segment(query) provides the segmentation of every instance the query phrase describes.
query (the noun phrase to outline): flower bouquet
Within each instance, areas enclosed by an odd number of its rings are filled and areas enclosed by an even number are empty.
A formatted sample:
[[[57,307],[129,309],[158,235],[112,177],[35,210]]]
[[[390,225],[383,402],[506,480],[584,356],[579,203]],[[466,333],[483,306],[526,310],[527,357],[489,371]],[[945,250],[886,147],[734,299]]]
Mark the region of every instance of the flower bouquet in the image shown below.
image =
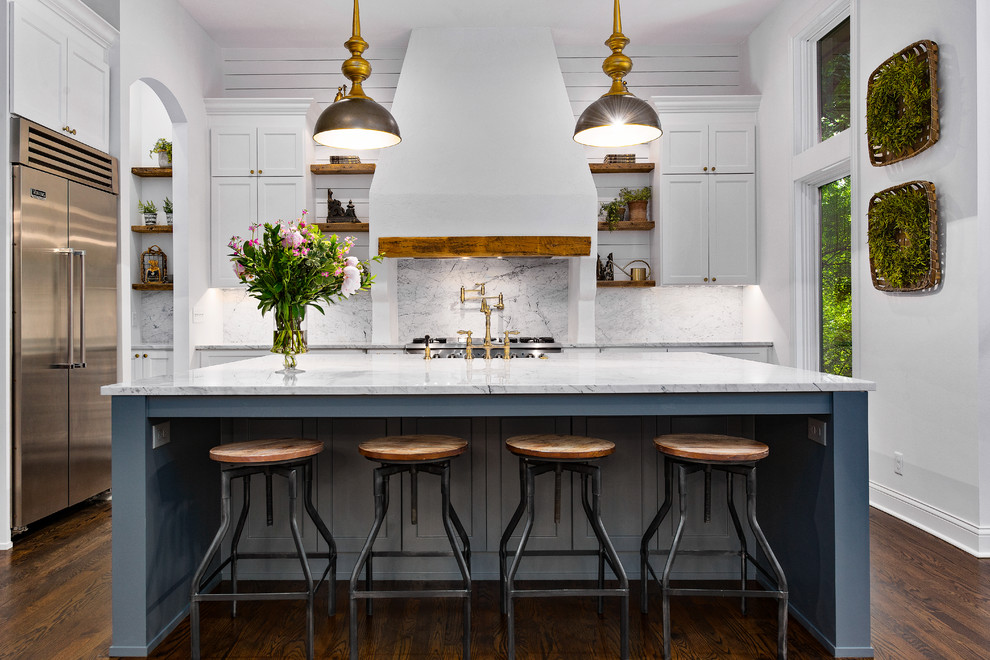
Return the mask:
[[[324,236],[317,225],[306,222],[304,210],[303,217],[293,222],[261,223],[250,225],[251,238],[244,242],[240,236],[234,236],[228,244],[232,251],[230,255],[234,270],[241,282],[248,285],[248,294],[257,299],[262,314],[274,310],[276,325],[271,352],[283,354],[286,371],[296,369],[296,355],[307,350],[301,325],[308,305],[324,313],[319,303],[334,303],[360,291],[369,289],[374,278],[368,268],[370,261],[380,262],[383,255],[375,255],[368,263],[348,254],[354,242],[354,237]]]

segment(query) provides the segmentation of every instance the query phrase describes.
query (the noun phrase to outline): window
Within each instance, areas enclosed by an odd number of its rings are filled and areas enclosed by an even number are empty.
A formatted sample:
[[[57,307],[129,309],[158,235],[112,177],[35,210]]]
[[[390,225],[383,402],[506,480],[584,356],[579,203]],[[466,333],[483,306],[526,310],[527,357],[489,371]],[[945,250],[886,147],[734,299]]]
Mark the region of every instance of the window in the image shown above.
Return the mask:
[[[850,124],[850,19],[846,18],[823,37],[817,41],[817,75],[819,131],[819,141],[824,141],[833,135],[849,128]]]
[[[852,376],[852,300],[851,277],[851,178],[847,176],[819,187],[820,247],[820,339],[820,370],[828,373],[846,376]]]

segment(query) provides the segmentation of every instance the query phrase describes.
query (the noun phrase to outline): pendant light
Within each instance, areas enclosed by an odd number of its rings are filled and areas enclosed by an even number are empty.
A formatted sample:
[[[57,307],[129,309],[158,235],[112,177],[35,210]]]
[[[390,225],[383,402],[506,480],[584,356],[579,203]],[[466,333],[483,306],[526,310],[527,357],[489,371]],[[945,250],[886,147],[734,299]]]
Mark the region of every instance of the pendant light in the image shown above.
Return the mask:
[[[371,75],[371,65],[361,56],[369,44],[361,38],[358,0],[354,0],[352,37],[343,45],[351,52],[351,57],[342,64],[341,70],[351,82],[350,93],[346,93],[346,86],[340,88],[335,99],[321,114],[317,120],[314,131],[314,140],[322,145],[352,150],[376,149],[393,146],[401,141],[398,126],[391,113],[364,93],[362,83]]]
[[[610,147],[627,146],[649,142],[660,137],[662,131],[657,113],[649,103],[634,96],[627,89],[623,78],[632,68],[632,60],[621,52],[630,40],[622,34],[619,1],[615,0],[613,32],[605,43],[613,52],[603,61],[602,70],[613,79],[609,91],[590,105],[581,115],[576,125],[573,139],[581,144],[598,147]]]

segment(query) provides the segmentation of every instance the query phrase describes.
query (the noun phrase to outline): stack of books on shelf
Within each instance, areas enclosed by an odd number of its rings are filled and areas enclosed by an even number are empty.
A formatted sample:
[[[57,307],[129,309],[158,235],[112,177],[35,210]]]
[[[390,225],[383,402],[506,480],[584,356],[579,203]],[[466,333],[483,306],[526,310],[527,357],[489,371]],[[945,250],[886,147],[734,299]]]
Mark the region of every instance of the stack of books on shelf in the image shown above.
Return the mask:
[[[604,157],[604,164],[630,163],[636,163],[636,154],[609,154]]]

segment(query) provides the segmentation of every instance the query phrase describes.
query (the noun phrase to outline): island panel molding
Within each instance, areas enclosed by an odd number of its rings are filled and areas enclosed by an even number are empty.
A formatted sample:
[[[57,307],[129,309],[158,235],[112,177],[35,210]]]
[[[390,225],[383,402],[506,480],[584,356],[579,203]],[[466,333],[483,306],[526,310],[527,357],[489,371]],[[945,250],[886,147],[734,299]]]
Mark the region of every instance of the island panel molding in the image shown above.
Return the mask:
[[[591,240],[589,236],[455,236],[451,237],[378,237],[378,251],[391,258],[431,258],[484,257],[589,256],[591,252]]]

